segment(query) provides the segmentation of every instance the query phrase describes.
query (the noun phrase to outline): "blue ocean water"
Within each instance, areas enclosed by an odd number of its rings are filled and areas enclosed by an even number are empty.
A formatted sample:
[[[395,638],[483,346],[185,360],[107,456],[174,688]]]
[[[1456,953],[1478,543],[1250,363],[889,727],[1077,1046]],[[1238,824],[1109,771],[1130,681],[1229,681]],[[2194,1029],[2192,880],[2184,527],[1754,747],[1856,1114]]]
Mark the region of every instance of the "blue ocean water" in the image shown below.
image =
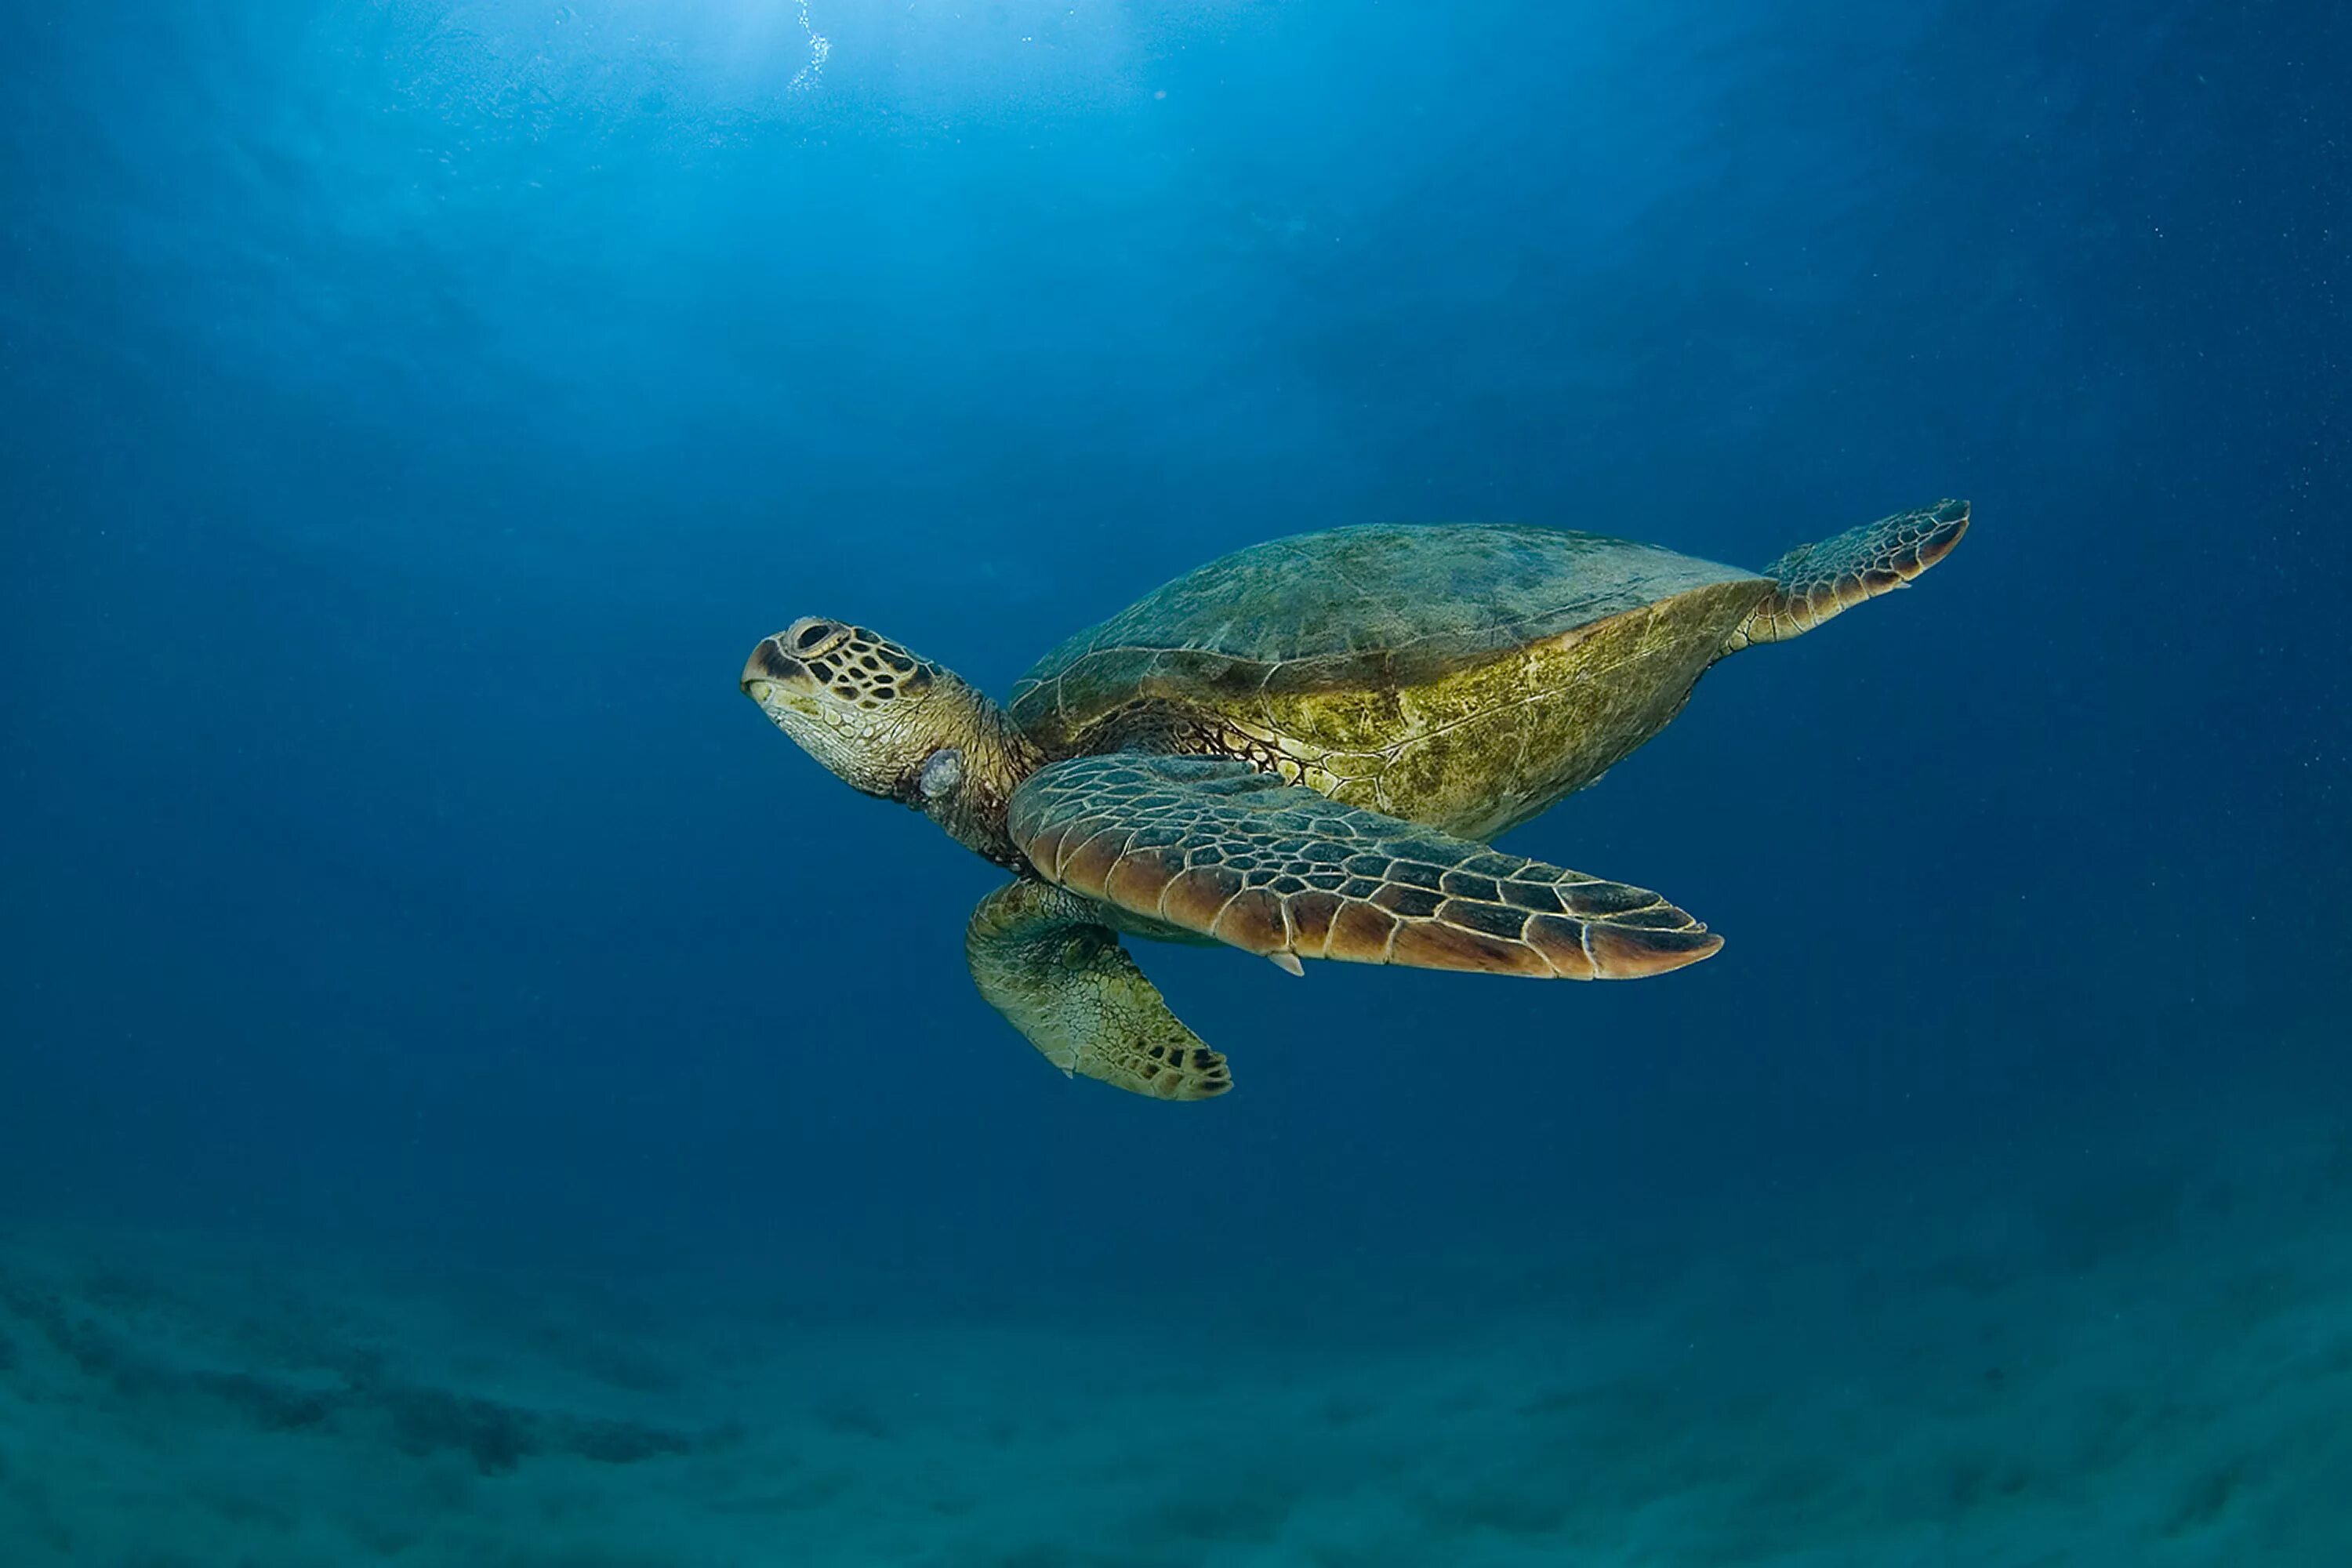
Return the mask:
[[[2352,1563],[2352,965],[2347,284],[2352,284],[2352,15],[2318,4],[1336,1],[151,0],[0,15],[0,1563],[173,1564],[2210,1564]],[[1046,647],[1214,554],[1356,521],[1515,520],[1619,534],[1756,568],[1799,543],[1948,494],[1974,503],[1969,539],[1916,588],[1722,666],[1660,739],[1506,846],[1665,892],[1727,938],[1707,963],[1638,984],[1559,987],[1139,945],[1178,1012],[1234,1062],[1233,1095],[1176,1107],[1060,1078],[977,998],[961,962],[966,914],[1003,876],[910,814],[854,795],[773,731],[735,687],[754,640],[811,613],[877,626],[1001,697]]]

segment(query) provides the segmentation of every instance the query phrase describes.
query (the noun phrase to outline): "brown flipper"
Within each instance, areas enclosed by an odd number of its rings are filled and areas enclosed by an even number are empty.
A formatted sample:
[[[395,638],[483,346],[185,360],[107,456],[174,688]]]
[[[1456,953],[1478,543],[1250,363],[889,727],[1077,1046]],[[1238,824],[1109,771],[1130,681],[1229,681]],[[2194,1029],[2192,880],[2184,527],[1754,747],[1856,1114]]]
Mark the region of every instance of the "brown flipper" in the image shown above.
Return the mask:
[[[967,960],[981,994],[1055,1066],[1139,1094],[1170,1100],[1196,1100],[1222,1095],[1233,1086],[1226,1062],[1172,1015],[1161,995],[1122,949],[1115,933],[1094,918],[1103,911],[1085,899],[1025,877],[987,896],[975,910],[967,930]]]
[[[1240,762],[1122,753],[1069,760],[1036,772],[1015,792],[1009,813],[1010,835],[1040,875],[1082,896],[1257,953],[1546,977],[1633,979],[1681,967],[1715,952],[1722,940],[1656,894],[1497,851],[1284,784]]]
[[[1756,643],[1789,640],[1869,598],[1904,586],[1948,555],[1966,531],[1969,519],[1969,502],[1948,499],[1932,507],[1892,516],[1790,552],[1764,570],[1777,584],[1777,591],[1759,605],[1729,642],[1731,652]]]

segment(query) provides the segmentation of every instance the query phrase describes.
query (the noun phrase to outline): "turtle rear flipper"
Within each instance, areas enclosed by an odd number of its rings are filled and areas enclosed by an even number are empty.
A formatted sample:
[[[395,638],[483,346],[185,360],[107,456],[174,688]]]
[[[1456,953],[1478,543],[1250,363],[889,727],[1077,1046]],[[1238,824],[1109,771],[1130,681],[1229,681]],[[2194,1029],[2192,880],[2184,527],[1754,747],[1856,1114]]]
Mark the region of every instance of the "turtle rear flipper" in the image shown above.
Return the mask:
[[[1100,907],[1052,885],[1025,878],[991,893],[976,909],[967,929],[967,961],[982,996],[1057,1068],[1163,1100],[1194,1100],[1220,1096],[1233,1086],[1226,1061],[1178,1020],[1111,931],[1095,918]]]
[[[1041,769],[1017,789],[1009,809],[1009,835],[1041,876],[1074,892],[1181,932],[1199,933],[1280,962],[1284,955],[1553,978],[1637,978],[1684,966],[1717,952],[1722,939],[1656,894],[1507,854],[1330,798],[1233,761],[1124,753],[1072,759]]]
[[[1894,515],[1788,552],[1764,570],[1778,590],[1759,604],[1731,638],[1728,652],[1754,644],[1791,639],[1867,599],[1903,586],[1940,561],[1958,544],[1969,521],[1969,502],[1948,499],[1932,507]]]

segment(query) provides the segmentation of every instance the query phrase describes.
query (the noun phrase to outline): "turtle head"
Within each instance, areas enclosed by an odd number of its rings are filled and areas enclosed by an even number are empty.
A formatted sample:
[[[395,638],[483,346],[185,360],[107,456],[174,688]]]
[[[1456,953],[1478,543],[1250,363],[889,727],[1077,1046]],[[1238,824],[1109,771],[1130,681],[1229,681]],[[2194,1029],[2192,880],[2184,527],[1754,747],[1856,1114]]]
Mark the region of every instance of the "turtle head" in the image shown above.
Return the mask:
[[[741,671],[740,688],[785,734],[835,774],[859,791],[919,806],[927,767],[936,779],[943,764],[933,764],[934,754],[958,749],[971,723],[972,705],[988,700],[950,673],[866,627],[820,617],[804,617],[758,643]]]
[[[740,688],[784,733],[840,779],[859,790],[921,811],[959,841],[992,860],[1017,867],[1021,858],[1005,833],[1005,813],[1012,792],[1043,761],[1038,750],[989,698],[943,668],[860,626],[806,616],[757,644],[741,672]]]

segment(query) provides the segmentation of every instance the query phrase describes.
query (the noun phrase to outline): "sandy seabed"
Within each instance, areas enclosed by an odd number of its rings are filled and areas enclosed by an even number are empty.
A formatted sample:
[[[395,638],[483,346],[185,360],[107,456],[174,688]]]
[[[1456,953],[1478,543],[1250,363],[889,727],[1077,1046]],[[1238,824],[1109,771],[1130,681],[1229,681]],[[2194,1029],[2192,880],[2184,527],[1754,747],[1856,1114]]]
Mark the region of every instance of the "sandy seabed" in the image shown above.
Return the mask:
[[[455,1277],[195,1237],[17,1229],[0,1238],[0,1563],[175,1568],[346,1563],[557,1565],[920,1564],[1007,1568],[1154,1565],[2198,1564],[2338,1568],[2352,1563],[2352,1132],[2322,1131],[2263,1142],[2054,1161],[1838,1213],[1813,1200],[1729,1243],[1654,1245],[1567,1260],[1447,1258],[1382,1288],[1325,1275],[1181,1300],[1055,1302],[1058,1311],[857,1325],[798,1309],[823,1282],[658,1281],[625,1291],[554,1279]]]

